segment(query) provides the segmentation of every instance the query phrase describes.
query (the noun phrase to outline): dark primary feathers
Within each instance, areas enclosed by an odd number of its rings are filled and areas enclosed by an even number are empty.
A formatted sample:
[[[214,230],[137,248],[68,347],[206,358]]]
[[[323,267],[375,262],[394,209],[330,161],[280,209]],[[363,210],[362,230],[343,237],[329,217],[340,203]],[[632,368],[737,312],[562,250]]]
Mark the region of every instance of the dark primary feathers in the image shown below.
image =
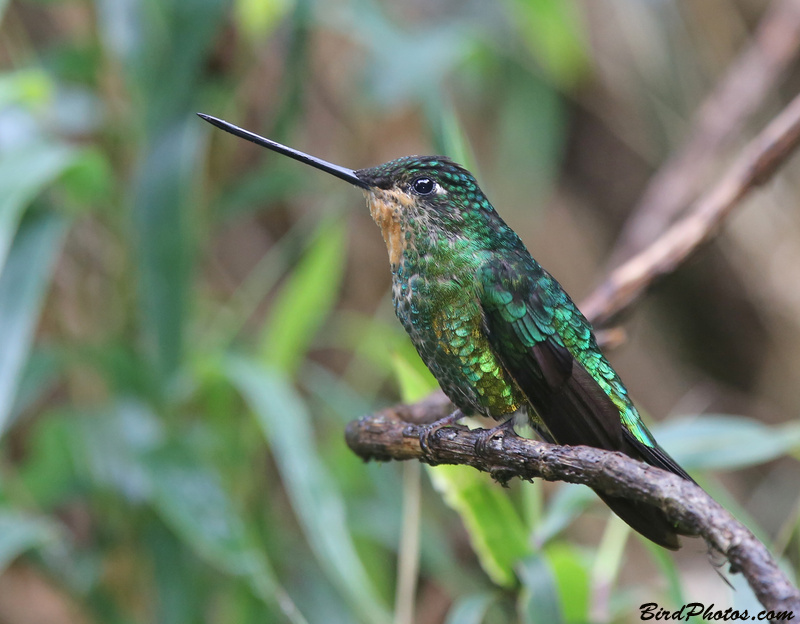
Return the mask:
[[[686,478],[691,479],[657,444],[642,422],[617,375],[599,351],[588,322],[550,275],[522,255],[516,261],[496,260],[486,263],[479,272],[485,330],[495,352],[555,441],[567,445],[585,445],[621,452]],[[601,498],[627,523],[654,542],[671,549],[679,548],[677,534],[661,510],[653,506],[600,494]]]

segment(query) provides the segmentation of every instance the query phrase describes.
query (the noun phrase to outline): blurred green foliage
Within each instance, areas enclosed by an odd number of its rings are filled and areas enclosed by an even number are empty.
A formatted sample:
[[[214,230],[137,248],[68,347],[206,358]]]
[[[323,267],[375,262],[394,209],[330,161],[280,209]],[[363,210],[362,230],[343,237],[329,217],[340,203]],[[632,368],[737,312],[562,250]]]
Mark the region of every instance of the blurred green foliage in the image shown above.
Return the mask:
[[[542,235],[551,201],[579,193],[580,164],[570,154],[577,142],[591,151],[599,132],[615,134],[614,148],[592,154],[600,163],[636,140],[613,122],[625,109],[592,109],[583,93],[616,86],[643,120],[653,119],[654,135],[698,103],[684,93],[684,103],[632,96],[652,81],[665,86],[697,75],[700,62],[685,50],[666,71],[638,76],[660,39],[638,40],[648,28],[679,41],[693,9],[667,2],[642,6],[631,20],[613,20],[626,3],[604,0],[611,17],[588,3],[554,0],[512,0],[496,3],[275,0],[12,1],[0,3],[0,514],[0,620],[7,622],[275,622],[376,623],[400,621],[463,623],[633,621],[645,600],[675,607],[685,599],[687,569],[705,579],[701,586],[741,605],[753,600],[745,586],[731,599],[699,549],[678,559],[640,543],[583,488],[536,483],[501,489],[485,475],[457,466],[405,473],[398,465],[364,465],[344,447],[343,426],[349,420],[393,401],[417,397],[436,386],[392,316],[385,253],[359,198],[346,186],[216,132],[193,116],[197,110],[212,113],[345,165],[366,166],[411,151],[448,153],[476,170],[510,222],[547,249],[547,239],[578,241],[573,249],[555,243],[568,282],[594,268],[598,259],[580,265],[582,249],[597,249],[602,227],[587,233],[561,218],[561,230]],[[753,416],[692,416],[656,429],[664,445],[688,469],[724,471],[761,466],[742,481],[697,475],[709,489],[797,562],[798,487],[768,485],[800,447],[798,425],[761,424]],[[395,599],[399,545],[411,574],[410,593]],[[780,499],[787,514],[760,528],[759,506]],[[647,397],[668,382],[653,378],[633,391]],[[608,77],[607,54],[628,58]],[[692,367],[674,356],[671,364],[693,376]],[[40,602],[52,605],[46,619],[36,609]],[[614,44],[628,36],[629,55]],[[720,32],[742,27],[720,20]],[[642,160],[650,148],[630,148]]]

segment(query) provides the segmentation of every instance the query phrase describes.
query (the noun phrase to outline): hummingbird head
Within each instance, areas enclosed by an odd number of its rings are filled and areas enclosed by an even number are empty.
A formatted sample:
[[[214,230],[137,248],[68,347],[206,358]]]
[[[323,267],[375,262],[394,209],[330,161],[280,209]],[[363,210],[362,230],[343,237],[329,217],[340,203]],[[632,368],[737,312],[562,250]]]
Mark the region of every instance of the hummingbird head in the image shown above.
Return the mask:
[[[201,118],[230,133],[331,174],[362,189],[372,216],[381,229],[393,267],[397,265],[410,241],[416,241],[423,237],[439,243],[454,244],[458,241],[485,242],[489,244],[498,238],[491,233],[511,231],[496,214],[469,171],[444,156],[407,156],[372,168],[353,170],[330,163],[265,138],[214,117],[198,113]]]
[[[474,242],[491,238],[490,232],[496,219],[493,208],[483,194],[471,172],[444,156],[408,156],[371,168],[358,170],[354,173],[368,186],[363,191],[372,216],[381,229],[393,265],[397,264],[410,239],[430,238],[437,243],[452,243],[460,239]]]

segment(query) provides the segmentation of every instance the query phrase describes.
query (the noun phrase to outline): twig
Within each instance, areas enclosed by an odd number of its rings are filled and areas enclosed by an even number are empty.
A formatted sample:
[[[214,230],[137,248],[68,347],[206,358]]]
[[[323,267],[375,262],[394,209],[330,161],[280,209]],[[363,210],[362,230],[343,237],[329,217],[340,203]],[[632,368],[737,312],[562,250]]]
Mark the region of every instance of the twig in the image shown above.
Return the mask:
[[[617,265],[650,244],[697,195],[713,163],[717,162],[724,147],[730,143],[747,119],[762,103],[800,52],[800,0],[775,0],[762,19],[749,45],[730,66],[725,76],[698,109],[687,133],[688,140],[654,175],[621,232],[611,256],[610,266]]]
[[[754,188],[766,183],[791,154],[800,142],[800,96],[797,96],[748,146],[720,182],[697,201],[686,216],[679,220],[651,245],[616,269],[607,278],[580,307],[586,316],[597,326],[606,324],[633,304],[656,279],[671,272],[704,243],[711,239],[717,227],[736,205]]]
[[[457,464],[468,465],[488,473],[503,483],[516,475],[524,479],[538,478],[583,484],[609,495],[639,500],[661,507],[680,533],[702,536],[709,546],[723,554],[730,563],[732,571],[741,572],[764,607],[769,610],[800,612],[800,593],[789,581],[761,542],[698,486],[677,476],[632,459],[622,454],[583,446],[570,447],[554,445],[500,433],[487,441],[482,430],[468,430],[462,427],[449,427],[438,430],[428,438],[428,450],[423,450],[419,442],[420,426],[403,421],[394,409],[390,409],[349,423],[346,433],[347,443],[354,452],[366,460],[417,460],[430,464]]]

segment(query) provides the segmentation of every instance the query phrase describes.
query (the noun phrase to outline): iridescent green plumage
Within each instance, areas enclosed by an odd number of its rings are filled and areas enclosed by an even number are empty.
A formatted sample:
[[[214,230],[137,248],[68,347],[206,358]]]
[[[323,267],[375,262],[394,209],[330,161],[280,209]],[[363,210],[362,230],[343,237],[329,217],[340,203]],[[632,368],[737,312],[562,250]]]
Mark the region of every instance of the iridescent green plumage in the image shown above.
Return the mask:
[[[210,122],[240,136],[322,169],[363,189],[373,218],[380,226],[389,251],[396,313],[422,358],[453,403],[465,414],[479,413],[502,421],[523,409],[545,439],[562,444],[585,445],[619,451],[689,479],[688,475],[659,447],[641,419],[621,380],[598,348],[590,325],[557,281],[532,258],[516,233],[501,220],[468,171],[444,157],[406,157],[369,169],[354,171],[327,163],[209,117]],[[603,495],[605,502],[637,531],[666,548],[679,548],[676,532],[659,508]]]
[[[402,253],[390,246],[396,312],[424,361],[456,406],[465,414],[478,413],[501,420],[519,409],[526,409],[535,426],[547,439],[566,445],[584,444],[622,452],[688,478],[687,474],[657,445],[630,399],[624,385],[598,347],[590,325],[560,285],[530,255],[519,238],[497,214],[469,172],[444,157],[409,157],[355,173],[369,187],[365,192],[373,214],[387,237],[389,227],[401,233]],[[606,496],[604,500],[627,522],[652,540],[668,548],[678,548],[677,536],[660,509]],[[414,190],[419,179],[434,183],[430,192],[421,193]]]

